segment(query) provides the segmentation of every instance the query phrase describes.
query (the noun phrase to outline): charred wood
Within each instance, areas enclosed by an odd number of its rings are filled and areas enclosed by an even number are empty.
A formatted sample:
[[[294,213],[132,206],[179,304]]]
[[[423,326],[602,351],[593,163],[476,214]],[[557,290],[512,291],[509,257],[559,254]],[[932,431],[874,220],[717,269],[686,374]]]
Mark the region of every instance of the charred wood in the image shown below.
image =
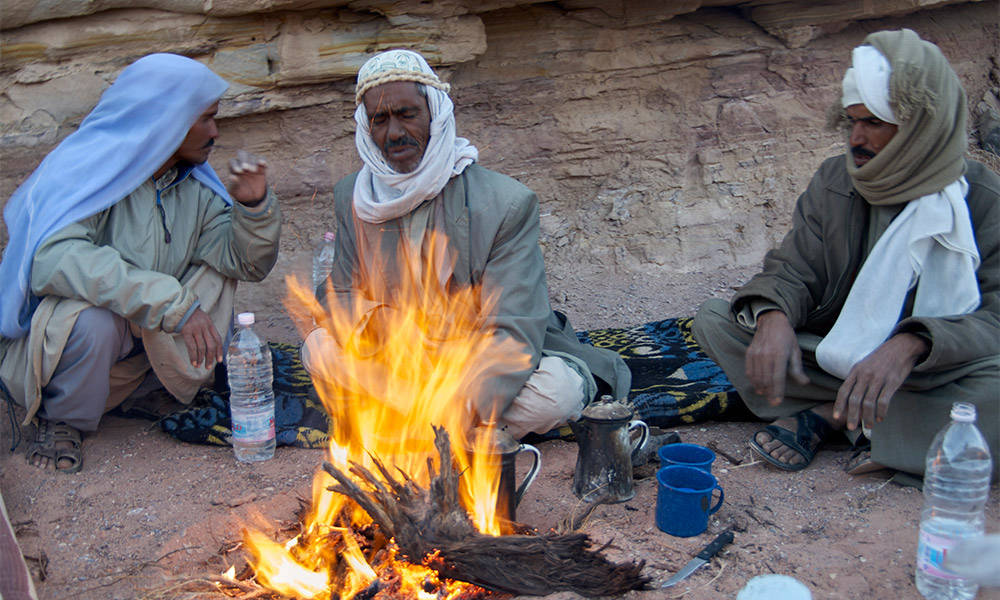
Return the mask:
[[[380,460],[373,459],[380,476],[353,462],[351,468],[352,477],[327,462],[322,466],[337,481],[329,489],[347,496],[363,508],[388,537],[394,537],[401,555],[412,562],[425,565],[447,578],[468,582],[490,590],[523,595],[545,595],[560,591],[572,591],[585,596],[612,595],[635,589],[647,589],[649,578],[641,574],[645,562],[613,563],[604,556],[605,547],[595,549],[589,537],[582,533],[561,534],[487,536],[477,531],[460,501],[458,471],[454,466],[449,436],[443,429],[435,428],[435,444],[442,467],[438,473],[429,459],[430,486],[425,490],[402,471],[397,478]]]

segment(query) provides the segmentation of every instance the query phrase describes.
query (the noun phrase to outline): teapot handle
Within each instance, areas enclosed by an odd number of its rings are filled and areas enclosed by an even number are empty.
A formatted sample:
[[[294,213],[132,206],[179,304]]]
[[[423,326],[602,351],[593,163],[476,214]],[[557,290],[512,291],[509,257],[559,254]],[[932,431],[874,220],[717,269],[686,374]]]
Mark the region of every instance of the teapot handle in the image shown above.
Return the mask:
[[[634,428],[640,428],[641,432],[639,438],[633,444],[631,452],[631,459],[635,460],[637,454],[641,451],[649,437],[649,427],[643,420],[634,420],[629,423],[628,430],[629,434]]]
[[[526,451],[533,454],[533,463],[524,479],[518,487],[515,493],[514,500],[514,506],[518,506],[524,493],[536,477],[541,463],[541,454],[537,448],[528,444],[520,444],[517,454]]]

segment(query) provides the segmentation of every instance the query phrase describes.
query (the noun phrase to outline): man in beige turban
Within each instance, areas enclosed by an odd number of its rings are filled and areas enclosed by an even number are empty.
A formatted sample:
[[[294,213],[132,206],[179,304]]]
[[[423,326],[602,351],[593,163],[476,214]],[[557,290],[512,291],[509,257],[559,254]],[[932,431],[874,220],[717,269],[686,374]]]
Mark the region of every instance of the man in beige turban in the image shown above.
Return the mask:
[[[715,298],[703,304],[696,318],[693,331],[706,352],[721,365],[751,410],[762,419],[777,419],[752,437],[750,447],[765,460],[781,469],[800,470],[808,466],[821,442],[833,431],[845,429],[857,444],[863,430],[871,449],[859,451],[848,470],[855,474],[885,467],[922,475],[925,455],[935,433],[948,422],[950,406],[957,401],[973,403],[979,412],[978,424],[991,448],[995,465],[1000,444],[1000,177],[980,163],[965,158],[967,106],[962,84],[939,49],[908,30],[873,33],[853,52],[852,65],[845,75],[840,106],[849,131],[847,154],[825,160],[797,202],[792,229],[779,247],[766,254],[763,271],[738,291],[729,304]]]
[[[492,370],[484,385],[459,410],[468,410],[472,421],[494,421],[517,439],[531,432],[542,433],[578,416],[597,393],[625,399],[632,377],[618,354],[579,343],[565,317],[550,308],[543,258],[539,246],[538,202],[534,193],[519,182],[478,165],[478,149],[457,135],[448,84],[441,81],[420,54],[406,50],[393,50],[374,55],[359,70],[356,91],[356,145],[364,166],[335,185],[334,199],[338,230],[335,263],[328,283],[342,306],[356,306],[360,301],[373,307],[360,321],[371,324],[379,310],[395,310],[403,263],[416,270],[427,268],[429,256],[448,257],[437,274],[441,289],[478,288],[478,317],[498,341],[528,358],[523,367]],[[303,346],[303,362],[315,379],[323,362],[337,378],[338,342],[322,327],[309,334]],[[334,301],[326,298],[327,286],[319,287],[320,301]],[[435,249],[443,240],[446,249]]]

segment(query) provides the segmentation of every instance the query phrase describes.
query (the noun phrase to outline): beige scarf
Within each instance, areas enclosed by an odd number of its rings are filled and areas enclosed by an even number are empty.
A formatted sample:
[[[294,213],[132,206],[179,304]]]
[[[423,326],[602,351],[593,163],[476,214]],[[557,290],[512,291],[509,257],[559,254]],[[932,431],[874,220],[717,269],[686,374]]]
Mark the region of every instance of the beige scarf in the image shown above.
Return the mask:
[[[907,56],[909,61],[896,62],[878,47],[864,46],[854,49],[853,66],[844,77],[843,106],[862,103],[881,120],[899,125],[899,130],[883,150],[861,168],[855,167],[848,151],[848,166],[859,190],[871,204],[907,204],[881,236],[862,266],[833,328],[816,348],[816,360],[825,371],[845,379],[856,364],[881,345],[893,333],[909,291],[916,284],[913,316],[938,317],[967,313],[979,307],[980,297],[976,272],[980,262],[965,198],[968,187],[964,177],[964,94],[953,71],[944,63],[945,73],[934,73],[943,66],[935,60],[942,57],[936,47],[920,40],[910,31],[882,32],[868,37],[892,40],[888,47],[911,46],[895,55]],[[962,100],[959,108],[920,103],[939,95],[939,89],[950,89],[949,98]],[[926,170],[916,182],[899,178],[912,166],[900,157],[909,156]],[[930,58],[927,74],[920,72],[914,45]],[[881,160],[870,179],[858,181],[858,175],[869,172],[868,167]],[[880,195],[862,188],[864,183],[873,184],[885,194]],[[928,128],[925,132],[912,124],[923,119]],[[936,83],[933,89],[922,87],[928,79]],[[956,141],[961,141],[961,151],[956,152]],[[897,67],[908,79],[897,75]],[[960,135],[952,127],[960,124]]]
[[[898,132],[877,155],[861,167],[855,166],[850,151],[845,156],[848,172],[857,190],[871,205],[900,204],[941,190],[964,174],[965,168],[964,155],[967,147],[966,128],[967,110],[965,93],[956,75],[937,46],[921,39],[911,30],[904,29],[897,31],[884,31],[871,34],[864,40],[887,58],[891,66],[889,85],[890,106],[900,123]]]

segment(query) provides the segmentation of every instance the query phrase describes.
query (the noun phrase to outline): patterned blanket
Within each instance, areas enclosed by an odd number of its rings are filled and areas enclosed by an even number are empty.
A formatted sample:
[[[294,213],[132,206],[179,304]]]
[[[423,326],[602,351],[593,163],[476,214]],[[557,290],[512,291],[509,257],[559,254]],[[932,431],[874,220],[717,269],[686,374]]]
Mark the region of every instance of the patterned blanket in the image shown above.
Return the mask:
[[[315,392],[308,373],[301,363],[298,345],[270,342],[273,365],[273,388],[275,399],[276,444],[312,448],[322,448],[327,445],[330,422],[326,412]],[[175,438],[187,442],[221,445],[230,445],[231,427],[228,389],[221,391],[203,388],[188,407],[159,419],[161,429]]]
[[[630,397],[642,419],[650,425],[663,427],[700,422],[723,416],[740,405],[736,392],[720,368],[701,351],[691,332],[691,317],[658,321],[626,328],[610,328],[577,333],[580,339],[597,347],[611,349],[622,355],[633,375]],[[326,447],[330,423],[301,362],[297,345],[271,343],[276,409],[276,444],[311,448]],[[231,424],[228,403],[228,392],[202,389],[189,407],[160,419],[161,429],[175,438],[188,442],[228,445]],[[543,437],[562,437],[569,431],[565,428]]]
[[[691,331],[692,318],[678,318],[651,322],[627,328],[603,329],[577,333],[581,340],[596,347],[611,349],[621,354],[633,374],[629,397],[641,417],[647,424],[662,427],[706,421],[720,416],[741,403],[735,390],[720,367],[702,352]]]

